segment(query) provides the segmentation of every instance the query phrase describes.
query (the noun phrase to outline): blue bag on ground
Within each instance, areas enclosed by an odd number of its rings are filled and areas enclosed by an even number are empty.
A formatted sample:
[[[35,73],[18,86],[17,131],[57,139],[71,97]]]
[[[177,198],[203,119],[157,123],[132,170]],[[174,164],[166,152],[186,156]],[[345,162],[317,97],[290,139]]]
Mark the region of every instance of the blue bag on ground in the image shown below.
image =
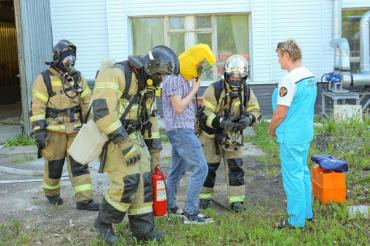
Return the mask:
[[[348,165],[345,161],[336,159],[336,158],[331,155],[327,154],[322,154],[324,155],[313,155],[311,158],[311,160],[318,164],[322,169],[339,172],[347,172],[348,170]]]

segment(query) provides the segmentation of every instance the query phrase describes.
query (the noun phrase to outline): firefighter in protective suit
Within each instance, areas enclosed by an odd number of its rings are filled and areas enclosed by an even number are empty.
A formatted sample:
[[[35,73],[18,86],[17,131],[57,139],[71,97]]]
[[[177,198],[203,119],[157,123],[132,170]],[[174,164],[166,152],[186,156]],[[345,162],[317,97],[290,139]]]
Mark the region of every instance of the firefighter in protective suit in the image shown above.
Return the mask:
[[[253,92],[246,83],[248,75],[248,62],[242,55],[232,55],[226,62],[224,68],[224,79],[215,82],[206,89],[203,96],[204,107],[198,113],[198,119],[200,123],[201,132],[199,137],[207,160],[209,171],[200,196],[200,208],[208,208],[211,200],[212,201],[216,176],[216,172],[222,159],[225,167],[225,179],[227,183],[227,189],[228,201],[233,211],[239,212],[245,209],[243,204],[245,196],[244,175],[241,146],[243,146],[243,130],[248,126],[254,125],[259,121],[261,114],[257,100]]]
[[[141,115],[143,124],[140,131],[144,139],[144,141],[148,149],[150,154],[150,158],[151,170],[153,171],[155,166],[160,165],[160,152],[162,149],[162,145],[160,137],[159,128],[157,117],[157,106],[156,99],[160,94],[160,89],[157,84],[155,87],[149,80],[148,88],[145,92],[141,110]]]
[[[120,223],[127,212],[129,224],[133,236],[140,240],[146,241],[163,238],[162,234],[154,231],[154,220],[152,210],[151,156],[149,152],[157,154],[160,146],[154,146],[154,139],[159,135],[158,130],[153,128],[158,126],[155,115],[155,92],[165,75],[178,74],[179,70],[179,63],[175,53],[166,46],[158,46],[153,48],[144,56],[129,56],[128,60],[114,64],[110,67],[99,72],[94,89],[92,106],[94,114],[93,118],[99,129],[109,137],[106,153],[104,171],[109,175],[111,183],[103,199],[98,216],[94,225],[107,243],[115,243],[118,239],[112,227],[112,223]],[[154,162],[158,162],[159,156],[152,158]]]
[[[62,174],[65,158],[67,161],[69,177],[75,192],[75,197],[77,204],[77,209],[82,209],[94,211],[99,210],[99,205],[92,200],[92,186],[88,166],[80,164],[67,154],[67,150],[75,137],[82,124],[81,123],[86,116],[90,102],[91,92],[86,81],[74,67],[76,56],[76,46],[67,40],[60,40],[53,48],[53,61],[45,63],[51,67],[44,71],[38,76],[33,84],[30,121],[32,125],[34,137],[39,150],[39,159],[42,155],[45,160],[43,180],[43,186],[44,192],[48,200],[52,204],[62,204],[63,200],[60,196],[60,179]]]

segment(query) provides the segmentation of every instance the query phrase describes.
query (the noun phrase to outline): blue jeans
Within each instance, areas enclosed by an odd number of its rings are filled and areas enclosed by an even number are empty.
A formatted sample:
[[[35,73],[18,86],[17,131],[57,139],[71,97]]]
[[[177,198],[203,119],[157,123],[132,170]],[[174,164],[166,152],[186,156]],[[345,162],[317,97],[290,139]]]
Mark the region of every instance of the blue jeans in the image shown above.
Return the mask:
[[[169,207],[172,208],[176,207],[176,195],[179,182],[182,177],[188,168],[192,169],[192,173],[189,181],[185,206],[184,210],[190,214],[197,214],[199,211],[199,194],[202,188],[208,173],[208,166],[202,150],[202,148],[199,140],[192,129],[183,128],[179,128],[168,131],[167,134],[172,147],[172,164],[167,179],[167,184],[169,199]]]
[[[298,144],[291,145],[280,143],[280,154],[283,184],[287,200],[287,209],[289,217],[289,224],[295,227],[305,227],[305,219],[310,219],[313,217],[312,202],[312,189],[310,172],[307,165],[307,161],[310,143]]]

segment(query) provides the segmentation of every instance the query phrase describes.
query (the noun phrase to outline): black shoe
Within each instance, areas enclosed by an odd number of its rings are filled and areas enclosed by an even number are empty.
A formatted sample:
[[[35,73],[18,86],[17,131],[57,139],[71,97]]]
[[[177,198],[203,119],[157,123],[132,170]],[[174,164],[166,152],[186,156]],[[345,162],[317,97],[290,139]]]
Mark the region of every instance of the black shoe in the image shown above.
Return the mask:
[[[134,236],[138,241],[147,242],[155,240],[162,241],[163,241],[164,237],[163,233],[161,232],[153,231],[149,233],[144,235],[134,235]]]
[[[76,208],[79,210],[96,211],[100,210],[99,209],[99,205],[100,207],[99,203],[94,202],[93,200],[90,200],[86,202],[77,202],[76,204]]]
[[[231,203],[231,207],[232,211],[236,212],[238,212],[236,213],[241,212],[245,210],[245,208],[242,202],[233,202],[235,203]]]
[[[94,227],[99,231],[99,233],[106,243],[111,244],[113,244],[118,241],[118,237],[116,236],[112,226],[112,224],[108,224],[103,222],[97,217],[94,223]]]
[[[129,223],[132,234],[138,241],[146,241],[144,242],[156,240],[162,241],[164,237],[162,233],[155,231],[155,223],[152,211],[151,213],[136,215],[129,215]]]
[[[199,207],[202,209],[206,209],[210,207],[210,200],[206,199],[200,199],[199,202]]]
[[[48,200],[49,203],[53,205],[59,205],[63,204],[63,200],[60,196],[59,193],[58,195],[50,196],[46,196]]]
[[[312,218],[307,218],[307,221],[311,222],[314,221],[315,215],[314,211],[313,214]]]

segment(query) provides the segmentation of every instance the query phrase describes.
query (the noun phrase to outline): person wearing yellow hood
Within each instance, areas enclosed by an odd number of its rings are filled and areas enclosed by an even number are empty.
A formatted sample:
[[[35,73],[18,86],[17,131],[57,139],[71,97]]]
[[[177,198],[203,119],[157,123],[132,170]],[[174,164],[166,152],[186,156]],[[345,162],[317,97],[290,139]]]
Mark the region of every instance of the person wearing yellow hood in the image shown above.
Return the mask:
[[[194,131],[196,109],[195,108],[194,97],[200,86],[199,78],[201,73],[205,71],[206,66],[211,66],[216,63],[216,59],[210,48],[205,44],[198,44],[186,50],[179,56],[180,68],[180,74],[176,76],[166,76],[163,82],[162,89],[162,98],[165,126],[169,140],[172,146],[172,164],[167,178],[168,196],[170,213],[177,215],[182,216],[185,224],[204,224],[213,222],[212,219],[201,214],[199,210],[199,195],[203,184],[207,176],[208,170],[207,163],[202,151],[201,145]],[[192,173],[189,181],[185,206],[183,211],[176,204],[176,197],[177,187],[181,178],[189,167]]]

